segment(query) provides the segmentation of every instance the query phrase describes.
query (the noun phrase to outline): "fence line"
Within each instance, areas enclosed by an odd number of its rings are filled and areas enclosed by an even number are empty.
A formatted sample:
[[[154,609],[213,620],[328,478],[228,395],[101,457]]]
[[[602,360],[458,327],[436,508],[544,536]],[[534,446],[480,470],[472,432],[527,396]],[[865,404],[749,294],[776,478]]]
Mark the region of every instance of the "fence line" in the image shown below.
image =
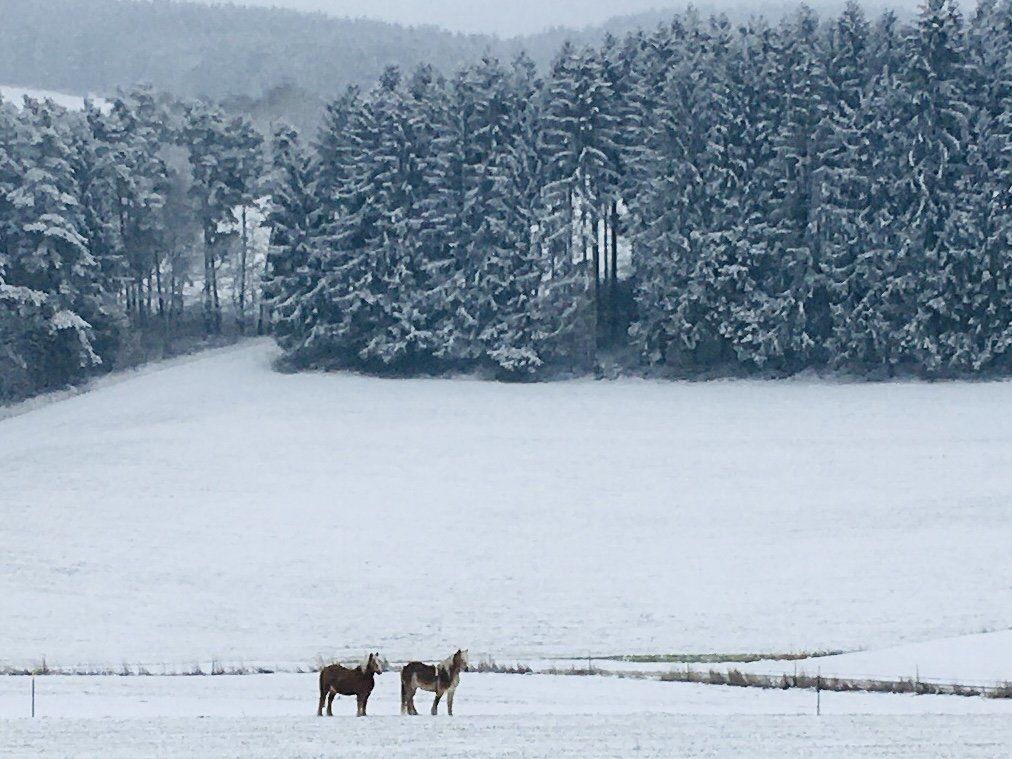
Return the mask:
[[[947,681],[932,681],[901,678],[891,680],[878,677],[869,678],[855,677],[830,677],[819,674],[812,676],[804,674],[755,674],[733,669],[723,670],[696,671],[689,668],[662,674],[659,679],[666,682],[680,682],[766,689],[815,689],[819,691],[889,693],[924,695],[980,696],[999,699],[1012,698],[1012,682],[964,683]]]
[[[809,675],[803,670],[787,673],[751,673],[732,668],[722,669],[693,669],[691,662],[682,669],[672,669],[665,672],[637,670],[626,671],[592,666],[592,661],[614,661],[587,657],[586,669],[577,667],[575,661],[570,669],[554,667],[535,669],[522,664],[500,665],[489,655],[476,661],[470,668],[472,672],[522,675],[533,674],[587,676],[606,676],[765,689],[811,689],[841,692],[865,692],[977,696],[992,698],[1012,698],[1012,682],[999,680],[956,680],[934,677],[920,677],[919,668],[913,677],[889,679],[878,675],[851,674],[846,676]],[[264,662],[225,661],[212,657],[187,663],[173,662],[124,663],[118,666],[88,664],[54,665],[43,658],[35,666],[13,665],[0,662],[0,675],[21,676],[149,676],[159,677],[216,676],[236,676],[266,674],[314,674],[323,664],[342,659],[320,657],[313,663],[293,663],[271,664]],[[350,664],[358,661],[349,657],[343,661]],[[393,662],[394,667],[405,662]]]

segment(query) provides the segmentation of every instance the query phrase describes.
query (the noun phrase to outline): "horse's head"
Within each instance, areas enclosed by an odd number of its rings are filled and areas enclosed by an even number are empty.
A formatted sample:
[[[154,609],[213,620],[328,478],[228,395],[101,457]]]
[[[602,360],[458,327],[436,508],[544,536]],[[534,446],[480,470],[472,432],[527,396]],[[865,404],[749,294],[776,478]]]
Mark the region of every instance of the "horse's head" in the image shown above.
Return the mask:
[[[469,655],[468,650],[464,649],[465,650],[458,650],[454,656],[454,661],[460,671],[467,671],[469,664]]]
[[[382,674],[384,670],[382,660],[379,653],[370,653],[366,665],[365,672],[368,674]]]

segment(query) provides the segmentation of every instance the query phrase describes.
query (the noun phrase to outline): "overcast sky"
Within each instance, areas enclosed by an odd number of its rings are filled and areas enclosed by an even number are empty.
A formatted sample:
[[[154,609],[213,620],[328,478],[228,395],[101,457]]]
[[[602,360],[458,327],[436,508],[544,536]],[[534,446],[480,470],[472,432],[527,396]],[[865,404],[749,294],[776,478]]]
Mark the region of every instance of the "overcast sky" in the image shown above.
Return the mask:
[[[505,36],[540,31],[549,26],[558,25],[581,27],[603,21],[611,17],[658,8],[685,7],[687,0],[378,0],[232,0],[240,4],[251,4],[323,11],[337,15],[369,17],[409,24],[431,24],[459,31],[497,33]]]

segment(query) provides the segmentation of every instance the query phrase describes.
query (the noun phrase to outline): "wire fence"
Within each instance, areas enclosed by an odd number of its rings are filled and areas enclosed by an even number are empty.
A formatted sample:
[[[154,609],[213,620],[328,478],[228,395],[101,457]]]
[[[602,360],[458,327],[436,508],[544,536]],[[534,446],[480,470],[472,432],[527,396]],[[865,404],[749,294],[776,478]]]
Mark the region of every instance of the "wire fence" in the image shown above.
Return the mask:
[[[924,676],[916,669],[912,675],[891,677],[878,673],[825,673],[809,674],[804,667],[796,667],[793,672],[756,672],[735,668],[736,662],[725,662],[723,667],[697,667],[698,662],[686,662],[683,669],[669,661],[669,669],[622,669],[622,660],[591,657],[578,661],[572,659],[568,667],[543,661],[533,666],[520,663],[500,664],[490,655],[474,657],[469,668],[470,672],[523,675],[606,676],[766,689],[810,689],[843,692],[865,692],[976,696],[991,698],[1012,698],[1012,681],[997,679],[983,679]],[[226,660],[212,657],[184,662],[96,663],[58,664],[42,658],[34,662],[13,662],[0,660],[0,675],[17,676],[195,677],[317,673],[321,667],[336,662],[352,665],[359,663],[354,657],[328,657],[320,655],[312,662],[277,662]],[[405,662],[386,662],[393,669],[399,669]]]

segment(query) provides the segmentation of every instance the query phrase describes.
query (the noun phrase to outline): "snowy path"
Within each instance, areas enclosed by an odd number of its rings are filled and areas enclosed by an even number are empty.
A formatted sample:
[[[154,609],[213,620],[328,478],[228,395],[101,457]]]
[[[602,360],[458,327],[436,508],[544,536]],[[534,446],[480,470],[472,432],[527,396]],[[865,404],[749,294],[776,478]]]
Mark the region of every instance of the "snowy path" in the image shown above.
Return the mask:
[[[876,648],[1012,625],[1012,383],[848,385],[803,382],[577,382],[523,387],[473,381],[386,381],[348,375],[282,375],[269,370],[274,347],[258,342],[151,371],[0,422],[0,663],[139,664],[185,668],[196,661],[296,662],[380,650],[392,659],[442,657],[458,645],[503,661],[567,655]]]
[[[763,691],[593,677],[466,675],[458,695],[456,718],[397,717],[397,682],[395,674],[380,676],[367,721],[349,717],[354,704],[346,698],[335,703],[339,717],[326,721],[310,716],[315,706],[315,675],[299,675],[199,678],[39,678],[38,683],[39,720],[24,719],[29,681],[25,678],[0,678],[0,752],[5,757],[61,756],[126,758],[194,756],[237,757],[396,756],[433,754],[466,757],[516,756],[777,757],[785,755],[866,757],[995,757],[1012,738],[1012,702],[979,699],[823,693],[821,719],[813,716],[814,694],[797,691]]]

